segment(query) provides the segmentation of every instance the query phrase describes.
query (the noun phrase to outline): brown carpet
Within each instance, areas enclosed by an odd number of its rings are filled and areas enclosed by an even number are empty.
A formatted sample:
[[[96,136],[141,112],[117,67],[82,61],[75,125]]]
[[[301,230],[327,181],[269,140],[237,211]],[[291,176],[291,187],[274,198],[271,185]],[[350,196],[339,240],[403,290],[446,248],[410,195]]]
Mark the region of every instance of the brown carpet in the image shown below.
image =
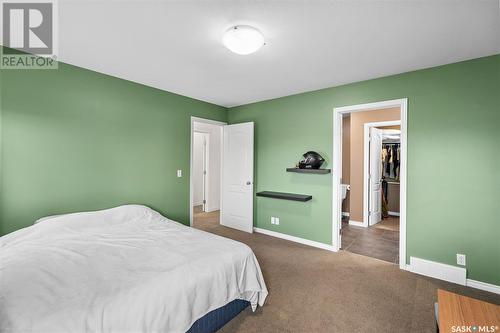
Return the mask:
[[[438,287],[500,305],[500,295],[486,292],[416,275],[399,269],[396,265],[379,260],[343,251],[335,253],[256,233],[249,234],[218,225],[218,221],[212,218],[210,222],[204,220],[203,214],[197,214],[193,223],[197,228],[246,243],[253,249],[260,264],[270,293],[265,305],[254,313],[248,308],[221,329],[219,333],[254,332],[259,333],[280,332],[435,332],[433,305],[437,298],[436,293]]]

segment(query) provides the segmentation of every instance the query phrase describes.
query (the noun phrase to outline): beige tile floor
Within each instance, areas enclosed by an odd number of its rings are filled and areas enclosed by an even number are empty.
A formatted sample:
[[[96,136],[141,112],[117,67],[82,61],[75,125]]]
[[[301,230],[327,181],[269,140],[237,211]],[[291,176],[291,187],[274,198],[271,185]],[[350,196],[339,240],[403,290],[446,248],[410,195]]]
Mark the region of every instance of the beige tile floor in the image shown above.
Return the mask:
[[[349,225],[345,220],[342,224],[342,249],[346,251],[382,260],[393,263],[399,263],[399,217],[390,216],[377,224],[367,228]]]

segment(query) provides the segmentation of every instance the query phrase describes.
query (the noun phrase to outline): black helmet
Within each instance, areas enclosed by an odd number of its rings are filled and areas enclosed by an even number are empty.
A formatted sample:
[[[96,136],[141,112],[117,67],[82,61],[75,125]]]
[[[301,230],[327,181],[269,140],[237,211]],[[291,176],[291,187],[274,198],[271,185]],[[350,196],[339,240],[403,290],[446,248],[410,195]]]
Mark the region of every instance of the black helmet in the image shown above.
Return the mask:
[[[303,159],[299,161],[299,168],[302,169],[319,169],[325,160],[324,159],[319,153],[313,151],[309,151],[304,154],[303,155]]]

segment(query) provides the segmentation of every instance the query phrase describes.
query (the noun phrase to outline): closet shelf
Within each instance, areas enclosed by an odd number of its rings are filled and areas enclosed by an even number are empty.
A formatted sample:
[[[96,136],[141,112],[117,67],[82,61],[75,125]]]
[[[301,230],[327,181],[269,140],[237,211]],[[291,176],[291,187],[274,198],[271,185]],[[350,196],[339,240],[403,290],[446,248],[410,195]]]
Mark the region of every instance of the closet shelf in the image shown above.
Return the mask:
[[[256,193],[256,196],[262,197],[266,197],[270,198],[288,200],[305,202],[312,199],[311,195],[298,194],[290,193],[279,192],[267,191],[264,191]]]
[[[318,174],[327,174],[331,172],[331,169],[309,169],[291,168],[287,168],[286,171],[289,172],[301,173]]]

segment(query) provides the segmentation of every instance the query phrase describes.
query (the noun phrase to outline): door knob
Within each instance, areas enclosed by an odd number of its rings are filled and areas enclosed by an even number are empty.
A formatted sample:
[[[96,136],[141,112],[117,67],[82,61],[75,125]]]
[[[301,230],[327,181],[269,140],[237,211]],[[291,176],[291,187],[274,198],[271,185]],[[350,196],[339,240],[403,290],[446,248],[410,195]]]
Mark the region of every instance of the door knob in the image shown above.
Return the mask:
[[[248,181],[247,180],[246,185],[251,185],[251,183],[252,182]]]

